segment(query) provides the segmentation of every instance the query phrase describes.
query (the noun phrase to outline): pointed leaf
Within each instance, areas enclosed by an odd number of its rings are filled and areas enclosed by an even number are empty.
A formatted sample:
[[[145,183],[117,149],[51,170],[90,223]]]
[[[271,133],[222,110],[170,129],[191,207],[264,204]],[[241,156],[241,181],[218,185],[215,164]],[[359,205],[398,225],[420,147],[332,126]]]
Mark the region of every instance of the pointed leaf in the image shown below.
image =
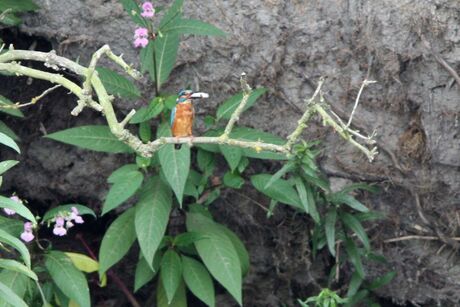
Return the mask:
[[[99,267],[99,263],[95,260],[84,254],[78,253],[69,252],[65,252],[65,255],[70,258],[75,267],[79,270],[86,273],[90,273],[98,271]]]
[[[163,111],[164,107],[164,101],[163,103],[164,98],[160,97],[157,97],[153,99],[152,100],[148,106],[138,109],[135,114],[130,121],[131,124],[141,123],[149,120],[155,117]]]
[[[20,139],[18,135],[11,129],[2,121],[0,121],[0,132],[1,132],[7,135],[15,141],[17,142],[21,140]]]
[[[264,188],[266,189],[270,187],[275,181],[279,179],[287,173],[294,169],[295,167],[295,162],[291,161],[289,161],[278,171],[273,175],[267,183]]]
[[[134,223],[134,216],[135,212],[134,208],[130,208],[117,218],[110,226],[106,232],[102,240],[99,252],[99,275],[102,276],[107,270],[121,259],[129,250],[136,238]]]
[[[0,208],[7,208],[16,211],[17,214],[25,218],[30,221],[34,224],[36,224],[36,220],[32,213],[30,211],[26,206],[24,206],[22,202],[18,202],[10,199],[3,196],[0,196]]]
[[[396,273],[395,271],[391,271],[382,276],[377,278],[368,285],[367,288],[370,290],[375,290],[379,288],[384,286],[392,281],[396,275]]]
[[[23,274],[36,281],[38,280],[38,278],[36,274],[30,269],[24,265],[14,260],[10,259],[0,259],[0,267],[11,271],[15,271]]]
[[[28,307],[28,305],[12,290],[4,284],[5,283],[0,282],[0,297],[8,303],[15,307]]]
[[[156,72],[155,79],[156,83],[159,85],[163,84],[168,78],[170,74],[174,67],[176,61],[177,53],[179,46],[179,35],[174,33],[169,33],[161,37],[159,36],[154,40],[155,72]]]
[[[165,14],[160,23],[160,32],[165,27],[176,22],[178,20],[179,20],[182,15],[182,9],[184,0],[175,0],[168,11]]]
[[[169,304],[171,303],[180,284],[182,280],[182,264],[180,256],[173,250],[170,249],[164,254],[162,259],[161,266],[160,276],[163,287],[165,291],[168,303]]]
[[[123,6],[123,7],[128,14],[135,23],[144,27],[147,27],[147,22],[140,16],[141,12],[141,10],[138,4],[133,0],[119,0],[119,1]]]
[[[8,170],[13,167],[19,163],[19,161],[13,160],[8,160],[0,162],[0,175],[4,173]]]
[[[332,194],[331,201],[337,204],[345,204],[354,209],[361,212],[368,212],[369,210],[367,207],[362,204],[352,196],[347,194],[339,193]]]
[[[185,286],[183,282],[181,282],[178,288],[172,301],[168,304],[168,301],[164,287],[162,282],[158,282],[157,285],[157,307],[187,307],[187,302],[186,291]]]
[[[225,226],[220,224],[216,224],[225,234],[230,240],[232,243],[238,256],[241,266],[242,276],[245,276],[249,270],[250,264],[249,254],[245,246],[241,240],[235,233]]]
[[[370,251],[370,245],[368,237],[364,229],[361,224],[354,216],[350,214],[345,212],[340,212],[340,217],[345,226],[354,231],[363,244],[367,251]]]
[[[225,145],[219,145],[219,146],[221,152],[224,156],[229,165],[231,170],[234,171],[237,167],[243,155],[243,151],[241,148],[233,146]]]
[[[243,97],[243,93],[239,93],[231,97],[218,107],[217,114],[217,120],[222,119],[230,119],[231,116],[240,104]],[[245,106],[244,111],[250,108],[260,96],[264,94],[268,90],[265,88],[259,88],[254,90],[253,90]]]
[[[328,248],[332,256],[335,256],[335,229],[337,214],[335,207],[331,207],[333,208],[330,208],[326,216],[325,221],[325,230],[327,241]]]
[[[23,260],[26,265],[30,270],[31,267],[31,259],[29,251],[25,245],[25,244],[5,231],[1,229],[0,230],[0,242],[2,242],[11,246],[17,250],[20,253]]]
[[[93,126],[82,126],[59,131],[45,136],[45,137],[64,143],[80,147],[81,148],[102,152],[115,153],[128,153],[133,151],[130,147],[118,140],[111,132],[108,126],[99,126],[95,125]]]
[[[83,273],[78,270],[73,264],[71,259],[62,252],[52,251],[45,255],[45,265],[52,278],[55,283],[64,294],[82,307],[88,307],[91,305],[90,300],[90,295],[87,281]]]
[[[133,99],[140,98],[141,96],[139,89],[129,80],[123,76],[109,69],[102,67],[97,67],[96,70],[101,81],[109,94],[125,98]]]
[[[135,280],[134,291],[136,292],[143,286],[147,283],[154,278],[160,266],[161,259],[162,257],[162,253],[158,252],[155,255],[153,262],[153,270],[142,255],[140,256],[136,267],[135,276]]]
[[[194,243],[201,258],[211,274],[236,300],[242,306],[242,278],[241,265],[236,251],[231,241],[212,220],[200,214],[194,213],[187,213],[186,223],[188,231],[194,231],[199,233],[208,237],[208,239],[199,240]]]
[[[316,223],[320,223],[320,221],[321,219],[316,206],[316,203],[313,189],[307,184],[305,187],[307,193],[308,207],[309,208],[308,211],[310,215]]]
[[[203,22],[199,20],[187,19],[181,19],[173,23],[170,23],[162,28],[161,31],[163,34],[171,32],[179,34],[193,34],[198,35],[219,36],[224,36],[227,34],[218,28],[210,24]]]
[[[5,134],[0,132],[0,143],[6,146],[11,148],[17,152],[18,153],[20,153],[20,150],[18,146],[14,140],[12,138]]]
[[[20,118],[24,117],[23,113],[18,109],[10,108],[2,108],[2,105],[10,106],[13,105],[13,102],[12,102],[4,96],[0,95],[0,112],[2,112],[16,117],[20,117]],[[2,10],[0,10],[0,11],[4,11]]]
[[[15,271],[5,270],[0,272],[0,280],[5,286],[13,291],[18,297],[22,297],[25,295],[27,288],[29,284],[29,278],[23,274]],[[5,294],[0,292],[0,307],[8,307],[17,306],[8,302],[10,302],[4,298]]]
[[[256,189],[266,195],[273,199],[282,203],[287,204],[299,209],[303,209],[301,202],[294,188],[290,185],[288,181],[281,179],[276,180],[269,188],[264,188],[270,180],[272,176],[269,174],[259,174],[251,177],[251,182]]]
[[[126,174],[126,176],[116,182],[110,189],[107,195],[103,205],[102,215],[116,208],[135,194],[142,184],[144,177],[142,173],[138,171],[134,171]]]
[[[108,177],[107,182],[114,184],[114,183],[118,182],[123,181],[126,176],[133,172],[135,172],[140,168],[135,164],[125,164],[116,170]]]
[[[205,267],[201,263],[190,257],[182,256],[183,268],[183,277],[185,282],[187,286],[193,294],[206,304],[211,307],[215,307],[215,292],[214,287],[211,276]]]
[[[345,245],[348,257],[350,261],[353,265],[355,268],[358,275],[363,279],[364,279],[365,275],[361,259],[361,257],[355,244],[351,239],[347,238],[345,240]]]
[[[173,144],[166,144],[159,150],[158,154],[162,170],[167,180],[174,192],[179,203],[182,204],[182,201],[184,189],[187,179],[190,167],[190,147],[184,143],[181,147],[181,149],[176,150]]]
[[[139,200],[135,208],[135,227],[138,240],[143,255],[151,268],[154,256],[164,236],[169,219],[169,215],[172,207],[172,200],[171,191],[167,185],[158,177],[153,177],[149,179],[141,190]]]

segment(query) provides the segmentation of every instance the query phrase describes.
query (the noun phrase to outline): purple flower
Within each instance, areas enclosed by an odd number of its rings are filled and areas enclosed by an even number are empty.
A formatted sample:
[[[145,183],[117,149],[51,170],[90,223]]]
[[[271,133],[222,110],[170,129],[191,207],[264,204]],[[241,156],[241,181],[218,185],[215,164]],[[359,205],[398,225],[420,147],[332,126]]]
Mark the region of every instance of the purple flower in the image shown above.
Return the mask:
[[[149,18],[153,18],[155,13],[155,9],[153,8],[153,4],[150,2],[145,2],[144,4],[143,2],[142,8],[143,12],[141,14],[142,17]]]
[[[64,224],[64,218],[60,216],[58,216],[57,218],[56,216],[55,224],[56,222],[55,227],[62,227]]]
[[[79,212],[77,208],[76,207],[72,207],[71,210],[72,210],[70,218],[71,220],[73,219],[75,223],[80,224],[84,223],[84,222],[83,218],[79,215]]]
[[[134,38],[143,38],[143,37],[147,38],[148,36],[148,30],[147,28],[139,27],[140,28],[136,28],[134,36]]]
[[[33,236],[32,230],[33,226],[31,222],[27,222],[25,223],[24,224],[24,231],[20,236],[23,241],[28,242],[32,241],[34,238],[34,234]]]
[[[8,215],[12,215],[16,214],[16,211],[8,208],[3,208],[3,211]]]
[[[53,234],[54,234],[58,236],[62,236],[66,235],[67,231],[63,226],[57,226],[57,224],[56,224],[53,230]]]
[[[148,39],[146,38],[136,38],[134,42],[134,47],[139,48],[139,47],[144,48],[148,45]]]

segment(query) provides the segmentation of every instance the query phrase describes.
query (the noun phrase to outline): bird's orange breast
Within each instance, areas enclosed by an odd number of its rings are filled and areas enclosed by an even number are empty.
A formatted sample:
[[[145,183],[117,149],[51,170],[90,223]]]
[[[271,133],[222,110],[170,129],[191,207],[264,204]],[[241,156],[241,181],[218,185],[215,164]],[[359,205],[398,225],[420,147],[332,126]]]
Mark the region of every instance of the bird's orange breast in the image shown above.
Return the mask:
[[[175,116],[172,127],[172,133],[174,137],[185,137],[192,136],[192,129],[194,117],[194,111],[192,103],[180,103],[176,105],[176,111]]]

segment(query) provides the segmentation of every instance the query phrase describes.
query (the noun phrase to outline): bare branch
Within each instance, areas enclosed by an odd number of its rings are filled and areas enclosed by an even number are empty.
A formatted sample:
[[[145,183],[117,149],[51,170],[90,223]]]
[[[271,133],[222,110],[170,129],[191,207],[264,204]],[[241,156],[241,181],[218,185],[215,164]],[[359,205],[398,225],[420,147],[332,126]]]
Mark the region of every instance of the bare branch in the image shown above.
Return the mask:
[[[349,127],[351,123],[355,112],[359,103],[360,98],[363,91],[366,86],[373,83],[375,83],[378,81],[374,81],[365,79],[362,83],[360,89],[356,98],[354,106],[349,119],[348,123],[346,124],[346,128],[350,128]]]
[[[33,98],[32,98],[30,102],[21,104],[21,103],[18,102],[10,105],[2,104],[0,105],[0,109],[17,109],[28,106],[36,104],[38,101],[49,93],[58,88],[62,86],[61,85],[57,85],[53,87],[46,90],[41,94],[40,95]]]

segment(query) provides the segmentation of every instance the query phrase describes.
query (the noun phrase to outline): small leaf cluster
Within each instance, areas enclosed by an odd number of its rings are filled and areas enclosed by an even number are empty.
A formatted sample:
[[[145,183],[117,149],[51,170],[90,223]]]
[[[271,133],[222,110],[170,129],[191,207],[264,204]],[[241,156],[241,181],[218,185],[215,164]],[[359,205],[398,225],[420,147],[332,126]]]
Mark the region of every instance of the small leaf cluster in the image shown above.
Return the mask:
[[[40,8],[31,0],[2,0],[0,3],[0,22],[8,26],[18,26],[21,22],[21,18],[17,15],[24,12],[34,11]]]

